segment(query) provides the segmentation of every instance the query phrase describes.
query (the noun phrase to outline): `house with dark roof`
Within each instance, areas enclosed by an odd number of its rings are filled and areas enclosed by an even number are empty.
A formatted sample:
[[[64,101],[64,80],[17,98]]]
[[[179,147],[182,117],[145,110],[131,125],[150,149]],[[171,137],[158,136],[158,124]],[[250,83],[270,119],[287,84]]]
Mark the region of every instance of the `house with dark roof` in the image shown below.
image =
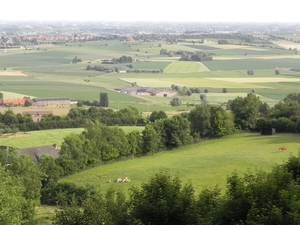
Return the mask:
[[[42,146],[28,148],[18,149],[19,156],[20,155],[27,155],[31,156],[36,163],[37,163],[40,157],[45,154],[46,155],[52,156],[54,158],[58,158],[60,154],[59,153],[59,149],[58,149],[56,144],[52,144],[54,145]]]
[[[46,97],[44,98],[33,98],[33,105],[40,106],[54,105],[69,106],[71,103],[70,99],[67,97]]]

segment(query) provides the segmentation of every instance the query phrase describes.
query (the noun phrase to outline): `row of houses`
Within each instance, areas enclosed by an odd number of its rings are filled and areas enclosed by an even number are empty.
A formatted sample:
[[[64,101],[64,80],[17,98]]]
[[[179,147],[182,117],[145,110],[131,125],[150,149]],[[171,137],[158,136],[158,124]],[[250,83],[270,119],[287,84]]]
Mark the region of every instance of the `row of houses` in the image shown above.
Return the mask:
[[[26,96],[21,99],[20,98],[16,99],[0,99],[0,105],[3,106],[25,106],[26,101],[28,101],[34,106],[47,106],[51,105],[68,106],[74,103],[74,101],[71,101],[69,98],[65,97],[57,97],[39,98],[34,98],[26,97]]]
[[[173,91],[167,91],[155,89],[144,88],[138,87],[132,87],[130,88],[124,88],[120,90],[121,93],[133,95],[151,96],[162,97],[172,97],[178,95],[178,93]]]

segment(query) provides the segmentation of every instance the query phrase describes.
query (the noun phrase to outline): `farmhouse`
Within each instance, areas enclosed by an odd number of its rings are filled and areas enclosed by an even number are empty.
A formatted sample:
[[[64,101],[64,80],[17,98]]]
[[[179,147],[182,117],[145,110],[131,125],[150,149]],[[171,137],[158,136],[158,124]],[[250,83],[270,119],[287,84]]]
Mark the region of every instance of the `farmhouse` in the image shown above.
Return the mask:
[[[51,156],[54,158],[58,158],[59,156],[59,151],[56,145],[57,144],[53,144],[53,145],[46,146],[42,146],[29,148],[18,149],[19,156],[20,155],[27,155],[31,156],[36,163],[37,163],[39,159],[43,154]]]
[[[41,120],[43,115],[51,114],[54,112],[50,111],[24,111],[23,110],[22,115],[26,115],[27,114],[31,115],[34,122],[42,121]]]
[[[175,92],[169,91],[165,91],[154,89],[149,90],[147,91],[149,92],[151,96],[164,97],[172,97],[177,95],[177,93]]]
[[[178,92],[166,91],[155,89],[141,88],[133,87],[131,88],[124,88],[119,92],[132,95],[142,95],[147,96],[152,95],[150,96],[165,97],[169,97],[176,96]]]
[[[71,103],[70,99],[66,97],[49,97],[45,98],[33,98],[33,104],[37,106],[41,106],[54,105],[69,106]]]
[[[22,98],[24,99],[0,99],[0,105],[7,106],[24,106],[26,99]]]

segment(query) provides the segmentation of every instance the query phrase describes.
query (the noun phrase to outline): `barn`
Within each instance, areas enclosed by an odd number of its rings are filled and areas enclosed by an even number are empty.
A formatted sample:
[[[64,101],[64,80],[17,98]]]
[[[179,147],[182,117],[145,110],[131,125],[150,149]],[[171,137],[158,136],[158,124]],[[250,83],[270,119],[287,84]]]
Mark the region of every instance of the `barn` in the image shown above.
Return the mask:
[[[71,103],[70,99],[66,97],[49,97],[45,98],[33,98],[33,104],[37,106],[41,106],[54,105],[69,106]]]

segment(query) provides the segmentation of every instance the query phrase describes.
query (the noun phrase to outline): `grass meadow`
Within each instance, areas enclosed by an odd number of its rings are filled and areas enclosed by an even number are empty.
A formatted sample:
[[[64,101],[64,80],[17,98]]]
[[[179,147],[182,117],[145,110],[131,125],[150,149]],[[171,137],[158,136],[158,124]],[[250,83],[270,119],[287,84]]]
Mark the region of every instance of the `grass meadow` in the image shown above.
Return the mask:
[[[297,155],[300,144],[298,134],[276,134],[272,136],[262,136],[257,133],[242,133],[224,137],[220,139],[208,140],[195,144],[178,148],[174,150],[161,152],[151,156],[147,156],[130,160],[117,162],[97,167],[63,178],[60,182],[69,182],[84,186],[91,185],[96,187],[103,192],[111,188],[119,188],[127,193],[130,186],[139,186],[144,182],[148,181],[150,177],[161,170],[167,170],[173,175],[179,176],[183,183],[191,182],[195,189],[196,194],[200,192],[203,188],[210,187],[217,185],[224,191],[226,186],[226,178],[234,172],[236,172],[241,175],[250,171],[261,170],[268,171],[277,164],[281,164],[285,162],[291,154]],[[130,183],[116,183],[116,179],[126,177],[132,180]],[[280,146],[287,146],[287,151],[283,152],[278,150]]]
[[[72,133],[79,134],[83,131],[84,131],[84,128],[74,128],[70,129],[55,129],[39,131],[21,132],[19,132],[15,134],[4,134],[0,136],[0,145],[11,146],[9,147],[20,148],[26,148],[30,147],[37,146],[51,145],[55,143],[59,147],[60,147],[64,140],[64,138]],[[126,132],[130,132],[136,130],[141,131],[145,128],[141,126],[119,126]]]

